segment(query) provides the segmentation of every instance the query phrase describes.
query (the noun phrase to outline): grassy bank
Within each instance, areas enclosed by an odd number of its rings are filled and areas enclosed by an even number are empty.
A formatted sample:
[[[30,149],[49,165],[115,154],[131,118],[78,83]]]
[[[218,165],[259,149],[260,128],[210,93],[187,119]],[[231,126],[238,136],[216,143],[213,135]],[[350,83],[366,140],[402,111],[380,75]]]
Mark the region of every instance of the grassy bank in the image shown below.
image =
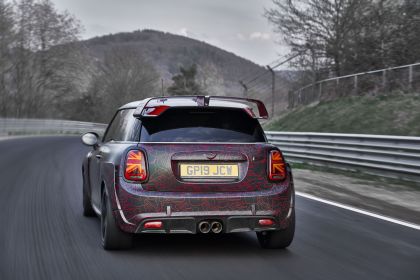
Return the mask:
[[[302,108],[296,109],[264,125],[265,130],[282,131],[322,132],[339,133],[383,134],[390,135],[397,135],[420,136],[420,93],[411,94],[397,93],[392,94],[379,96],[353,97],[348,97],[333,101],[328,101]]]

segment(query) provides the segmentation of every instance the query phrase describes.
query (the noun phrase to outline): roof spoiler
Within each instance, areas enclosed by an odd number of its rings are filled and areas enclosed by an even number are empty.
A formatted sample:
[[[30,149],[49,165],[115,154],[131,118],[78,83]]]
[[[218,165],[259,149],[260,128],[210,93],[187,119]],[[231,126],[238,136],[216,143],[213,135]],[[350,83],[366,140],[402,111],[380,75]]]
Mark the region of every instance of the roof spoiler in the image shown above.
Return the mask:
[[[262,101],[256,99],[222,96],[172,96],[170,97],[160,97],[150,98],[146,100],[144,106],[139,106],[134,113],[134,117],[138,118],[149,117],[156,117],[158,116],[171,107],[213,107],[242,108],[252,117],[258,119],[268,119],[268,114],[267,109]],[[240,103],[244,105],[243,107],[237,106],[228,106],[232,104],[211,104],[211,101],[227,101]],[[247,105],[255,105],[258,110],[258,115],[255,114],[251,106],[244,106]]]

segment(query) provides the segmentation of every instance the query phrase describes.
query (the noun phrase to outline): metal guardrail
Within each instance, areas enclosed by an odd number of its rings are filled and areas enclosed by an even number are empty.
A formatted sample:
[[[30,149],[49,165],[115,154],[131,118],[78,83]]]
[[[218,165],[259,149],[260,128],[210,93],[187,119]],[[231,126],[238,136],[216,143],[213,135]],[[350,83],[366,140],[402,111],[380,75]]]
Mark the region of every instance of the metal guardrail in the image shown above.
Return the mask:
[[[297,163],[301,162],[356,171],[361,171],[377,175],[415,181],[420,181],[420,137],[412,137],[356,134],[314,133],[290,132],[281,132],[265,131],[269,142],[275,144],[281,149],[288,161]],[[0,136],[17,135],[62,134],[81,134],[89,131],[103,134],[106,128],[106,124],[60,120],[32,119],[0,119]]]
[[[99,135],[103,134],[106,128],[105,124],[62,120],[36,119],[8,119],[0,118],[0,136],[19,135],[28,135],[51,134],[81,134],[87,132],[95,132],[99,134]]]
[[[269,141],[277,146],[283,151],[284,155],[289,161],[314,164],[356,171],[361,171],[377,175],[415,181],[420,181],[420,137],[409,137],[377,135],[345,134],[321,133],[279,132],[265,131]]]

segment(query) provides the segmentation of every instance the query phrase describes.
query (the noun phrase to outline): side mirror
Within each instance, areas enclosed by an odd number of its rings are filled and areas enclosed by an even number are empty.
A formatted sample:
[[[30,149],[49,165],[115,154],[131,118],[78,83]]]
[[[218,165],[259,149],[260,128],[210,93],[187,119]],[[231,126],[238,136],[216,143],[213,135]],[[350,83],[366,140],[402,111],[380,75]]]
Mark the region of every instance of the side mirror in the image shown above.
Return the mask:
[[[86,146],[91,146],[93,147],[97,145],[99,141],[99,135],[93,132],[88,132],[83,135],[81,139],[82,139],[83,144],[88,145]]]

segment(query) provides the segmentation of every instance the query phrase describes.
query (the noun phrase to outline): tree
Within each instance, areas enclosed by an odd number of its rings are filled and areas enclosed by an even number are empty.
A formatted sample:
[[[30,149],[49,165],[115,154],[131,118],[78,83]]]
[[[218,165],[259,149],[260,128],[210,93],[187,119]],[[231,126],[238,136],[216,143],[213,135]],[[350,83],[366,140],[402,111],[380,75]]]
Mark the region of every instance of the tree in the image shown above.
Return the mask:
[[[390,64],[395,65],[408,64],[418,62],[420,62],[420,32],[419,34],[420,26],[420,1],[416,0],[406,0],[399,2],[395,1],[392,3],[396,6],[394,14],[396,28],[393,29],[392,36],[392,41],[390,55]],[[399,3],[398,6],[395,2]]]
[[[54,103],[55,98],[60,95],[60,90],[67,87],[69,80],[66,74],[71,72],[68,68],[74,64],[71,60],[75,46],[72,42],[77,40],[81,29],[78,21],[67,13],[61,13],[56,10],[52,2],[48,0],[21,0],[13,3],[16,33],[13,50],[11,81],[12,86],[9,90],[11,97],[9,104],[9,113],[16,117],[44,116],[52,110],[44,110]]]
[[[284,40],[291,48],[291,52],[290,57],[301,53],[299,62],[300,66],[307,68],[309,67],[316,71],[320,69],[327,69],[334,72],[335,76],[340,76],[343,72],[348,43],[352,41],[353,35],[357,33],[363,25],[363,21],[361,15],[365,12],[368,1],[360,0],[273,0],[275,8],[269,9],[265,11],[265,16],[275,27],[276,31],[282,35]]]
[[[115,108],[131,101],[143,99],[147,97],[158,95],[157,84],[158,86],[159,77],[153,66],[147,62],[139,50],[133,47],[127,46],[122,47],[115,47],[106,52],[104,56],[104,61],[99,63],[96,69],[96,74],[91,79],[88,92],[84,95],[82,101],[89,105],[89,100],[96,100],[96,105],[90,110],[99,110],[95,113],[101,121],[109,121],[109,119],[115,111]]]
[[[420,55],[420,37],[418,31],[420,27],[420,2],[416,0],[297,0],[273,0],[275,8],[266,10],[265,15],[270,22],[274,24],[276,31],[280,33],[291,49],[290,55],[301,54],[295,65],[312,71],[315,80],[320,79],[322,74],[330,75],[332,73],[337,76],[418,62]]]
[[[346,60],[349,71],[359,72],[383,68],[412,63],[417,62],[419,55],[418,46],[420,39],[418,35],[418,31],[420,27],[420,22],[415,20],[415,16],[420,14],[420,3],[413,1],[375,0],[377,1],[369,1],[368,9],[364,15],[366,23],[354,37],[353,42],[348,46],[349,51]]]
[[[202,93],[200,86],[196,83],[197,67],[194,63],[189,68],[185,68],[181,66],[179,69],[180,73],[173,76],[172,78],[173,84],[166,91],[171,95],[198,95]]]
[[[197,70],[196,81],[199,86],[201,92],[207,95],[225,95],[225,81],[223,75],[220,70],[215,64],[209,61],[203,61],[199,66]]]
[[[7,105],[6,107],[8,96],[8,84],[7,77],[10,72],[12,64],[11,57],[14,38],[14,34],[13,30],[14,24],[13,13],[11,5],[4,0],[0,0],[0,115],[6,115],[7,111]]]
[[[50,0],[42,0],[35,3],[33,7],[33,51],[37,52],[36,59],[36,63],[39,75],[38,80],[37,87],[44,88],[50,86],[56,88],[56,79],[59,71],[63,70],[71,60],[68,55],[73,49],[75,45],[69,44],[78,40],[81,29],[80,24],[77,20],[66,12],[61,13],[57,11]]]

